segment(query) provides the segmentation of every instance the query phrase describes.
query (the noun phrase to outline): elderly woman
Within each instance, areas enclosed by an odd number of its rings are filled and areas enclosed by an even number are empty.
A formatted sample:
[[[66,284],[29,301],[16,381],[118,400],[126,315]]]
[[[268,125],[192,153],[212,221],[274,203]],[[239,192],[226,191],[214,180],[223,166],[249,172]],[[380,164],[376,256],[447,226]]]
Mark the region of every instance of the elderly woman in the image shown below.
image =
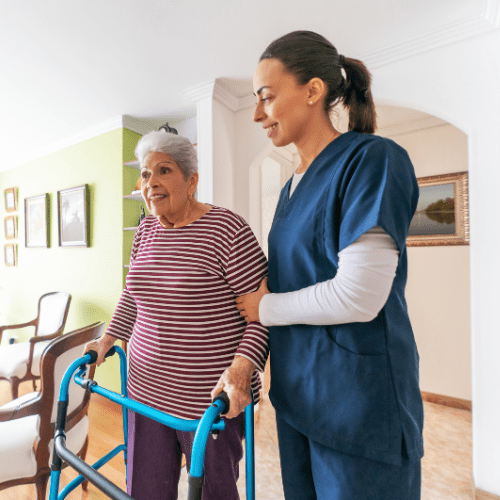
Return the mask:
[[[251,402],[250,389],[258,402],[261,385],[258,370],[262,371],[268,354],[268,330],[258,322],[245,323],[234,303],[236,296],[255,291],[267,271],[266,259],[248,224],[239,216],[224,208],[202,203],[194,197],[198,181],[196,152],[188,139],[161,131],[148,133],[140,140],[135,151],[141,165],[142,193],[151,214],[142,221],[135,235],[126,286],[105,335],[85,348],[98,351],[98,365],[104,361],[104,355],[118,339],[129,342],[129,397],[179,418],[198,419],[212,402],[212,395],[224,390],[228,393],[231,409],[227,416],[226,427],[217,440],[209,439],[205,459],[205,483],[202,499],[237,499],[238,464],[243,455],[244,417],[242,410]],[[128,492],[137,500],[176,499],[180,473],[181,453],[186,454],[188,468],[194,433],[175,431],[131,411],[129,430]]]

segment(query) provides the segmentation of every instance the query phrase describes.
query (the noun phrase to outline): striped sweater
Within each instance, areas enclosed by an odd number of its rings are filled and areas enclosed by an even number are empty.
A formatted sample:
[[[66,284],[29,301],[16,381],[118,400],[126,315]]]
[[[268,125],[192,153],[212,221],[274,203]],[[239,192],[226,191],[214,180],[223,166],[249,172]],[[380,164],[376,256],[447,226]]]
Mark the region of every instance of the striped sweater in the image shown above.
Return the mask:
[[[257,322],[246,323],[240,315],[235,303],[236,297],[256,290],[267,271],[267,261],[251,229],[241,217],[224,208],[213,206],[203,217],[184,227],[168,229],[162,227],[155,216],[147,216],[141,223],[135,235],[126,285],[106,333],[129,343],[129,366],[128,389],[131,398],[177,417],[188,419],[199,419],[211,403],[210,394],[225,369],[229,367],[236,354],[249,359],[262,371],[268,355],[268,330]],[[261,386],[259,374],[255,370],[252,380],[253,397],[258,401]]]

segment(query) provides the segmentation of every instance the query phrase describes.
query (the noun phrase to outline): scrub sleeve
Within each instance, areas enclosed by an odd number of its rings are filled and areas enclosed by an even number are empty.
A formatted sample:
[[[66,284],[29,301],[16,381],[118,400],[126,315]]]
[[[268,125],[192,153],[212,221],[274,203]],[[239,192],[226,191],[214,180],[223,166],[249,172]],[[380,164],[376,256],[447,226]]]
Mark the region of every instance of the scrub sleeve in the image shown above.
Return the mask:
[[[270,327],[271,369],[270,397],[279,418],[310,440],[340,453],[401,467],[404,460],[418,461],[423,455],[423,408],[418,381],[418,355],[408,315],[404,293],[407,277],[407,256],[405,243],[409,226],[418,202],[418,186],[413,167],[406,151],[391,140],[368,134],[349,132],[331,142],[311,164],[292,196],[288,196],[291,180],[282,190],[269,236],[269,290],[275,294],[295,291],[335,277],[338,266],[338,254],[372,227],[380,226],[395,240],[400,254],[396,275],[388,300],[376,318],[371,322],[334,325],[295,325]]]

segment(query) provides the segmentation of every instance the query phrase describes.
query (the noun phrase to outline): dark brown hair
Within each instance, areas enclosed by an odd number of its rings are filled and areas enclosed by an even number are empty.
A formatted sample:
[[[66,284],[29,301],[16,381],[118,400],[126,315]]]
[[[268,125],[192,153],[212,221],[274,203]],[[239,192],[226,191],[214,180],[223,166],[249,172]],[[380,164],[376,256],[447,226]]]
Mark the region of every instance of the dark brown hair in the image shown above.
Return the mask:
[[[316,77],[324,81],[329,89],[324,102],[325,112],[329,113],[337,103],[342,102],[349,109],[349,130],[365,133],[374,133],[376,126],[376,115],[371,90],[371,76],[365,65],[360,60],[340,56],[337,50],[329,41],[319,34],[309,31],[294,31],[283,36],[271,43],[261,55],[260,60],[274,58],[280,60],[288,71],[296,77],[299,84],[303,85]],[[345,70],[346,78],[342,74],[341,68]]]

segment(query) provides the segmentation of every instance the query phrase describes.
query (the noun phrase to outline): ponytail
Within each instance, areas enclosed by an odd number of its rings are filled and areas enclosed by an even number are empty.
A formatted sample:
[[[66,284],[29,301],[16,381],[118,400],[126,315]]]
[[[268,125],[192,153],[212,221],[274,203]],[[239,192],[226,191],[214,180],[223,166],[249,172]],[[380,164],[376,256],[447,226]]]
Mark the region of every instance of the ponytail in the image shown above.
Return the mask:
[[[364,133],[374,133],[376,126],[376,115],[375,108],[371,91],[371,75],[362,61],[354,59],[340,56],[339,61],[345,72],[346,76],[343,86],[343,95],[342,99],[343,103],[349,110],[349,130]]]

